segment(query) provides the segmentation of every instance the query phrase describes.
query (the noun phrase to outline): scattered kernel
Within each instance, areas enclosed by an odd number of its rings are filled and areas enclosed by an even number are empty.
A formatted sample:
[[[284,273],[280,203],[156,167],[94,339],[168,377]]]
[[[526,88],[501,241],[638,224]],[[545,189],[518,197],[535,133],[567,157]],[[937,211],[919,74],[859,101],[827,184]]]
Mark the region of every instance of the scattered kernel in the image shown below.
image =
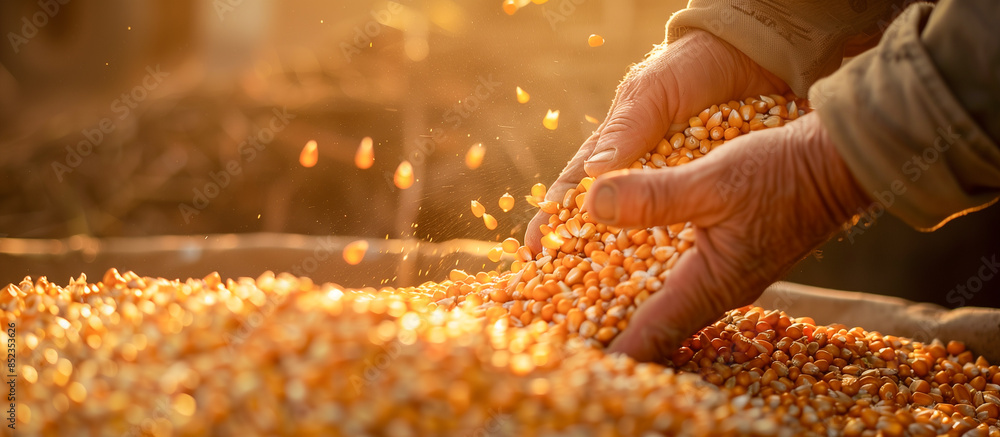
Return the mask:
[[[522,87],[517,86],[516,89],[516,97],[518,102],[522,104],[527,103],[530,99],[530,95],[521,88]]]
[[[499,262],[502,256],[503,252],[502,246],[498,244],[490,249],[487,254],[488,259],[494,262]]]
[[[485,212],[482,217],[485,225],[489,230],[495,230],[498,224],[496,219],[491,215]]]
[[[513,238],[506,238],[502,243],[502,247],[503,251],[507,253],[514,254],[519,249],[520,245],[519,241]]]
[[[550,130],[556,130],[558,126],[559,110],[548,110],[547,114],[543,120],[544,127]]]
[[[394,175],[394,185],[400,189],[406,189],[412,186],[414,182],[414,178],[412,165],[407,161],[402,161],[397,168]]]
[[[531,187],[531,196],[535,198],[536,202],[540,202],[545,199],[546,191],[546,186],[541,183],[537,183]]]
[[[346,245],[343,251],[343,258],[349,265],[357,265],[363,260],[369,247],[369,243],[365,240],[357,240]]]
[[[605,41],[603,37],[599,35],[595,34],[591,34],[588,39],[588,43],[590,47],[598,47],[603,45]]]
[[[363,137],[355,155],[355,164],[358,169],[368,169],[374,164],[373,140],[371,137]]]
[[[518,10],[518,6],[515,0],[504,0],[502,5],[504,12],[508,15],[513,15]]]
[[[318,161],[318,151],[317,142],[314,140],[309,140],[300,153],[299,162],[303,167],[310,168],[316,165]]]
[[[476,143],[469,148],[466,154],[465,159],[465,165],[470,169],[477,169],[482,163],[485,153],[485,147],[480,143]]]
[[[471,210],[474,216],[478,218],[483,217],[485,211],[485,207],[479,202],[475,200],[471,200]]]
[[[510,193],[505,193],[498,201],[499,206],[503,212],[507,212],[511,210],[514,206],[515,201],[514,197],[509,194]]]

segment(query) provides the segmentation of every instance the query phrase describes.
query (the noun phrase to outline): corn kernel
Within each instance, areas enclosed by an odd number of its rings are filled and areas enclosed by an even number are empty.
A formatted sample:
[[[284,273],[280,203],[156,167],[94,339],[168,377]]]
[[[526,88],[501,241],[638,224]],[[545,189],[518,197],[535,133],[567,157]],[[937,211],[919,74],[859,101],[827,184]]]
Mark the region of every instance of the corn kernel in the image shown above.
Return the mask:
[[[474,216],[478,218],[482,217],[485,213],[485,207],[479,202],[475,200],[471,200],[471,210]]]
[[[502,247],[498,244],[490,249],[487,255],[489,260],[495,262],[499,262],[501,258],[504,251]]]
[[[362,261],[369,247],[369,243],[365,240],[357,240],[346,245],[343,251],[343,258],[349,265],[357,265]]]
[[[518,6],[515,0],[504,0],[502,5],[504,12],[508,15],[513,15],[518,10]]]
[[[468,168],[472,170],[476,169],[481,166],[485,153],[485,147],[480,143],[476,143],[471,146],[468,150],[465,157],[465,164]]]
[[[495,230],[498,225],[497,220],[491,215],[485,212],[482,217],[485,225],[489,230]]]
[[[302,166],[306,168],[310,168],[316,165],[318,161],[318,146],[316,140],[309,140],[300,153],[299,161]]]
[[[414,181],[413,169],[411,164],[407,161],[402,161],[398,166],[394,174],[394,178],[393,178],[395,186],[400,189],[408,189],[413,185]]]
[[[558,126],[559,110],[549,110],[543,120],[543,126],[550,130],[556,130]]]
[[[515,201],[514,197],[509,194],[510,193],[505,193],[498,201],[499,206],[503,212],[507,212],[511,210],[514,206]]]
[[[358,169],[369,169],[374,163],[373,140],[371,137],[364,137],[355,153],[355,164]]]
[[[530,95],[520,87],[518,85],[516,88],[516,98],[519,103],[523,104],[527,103],[530,99]]]

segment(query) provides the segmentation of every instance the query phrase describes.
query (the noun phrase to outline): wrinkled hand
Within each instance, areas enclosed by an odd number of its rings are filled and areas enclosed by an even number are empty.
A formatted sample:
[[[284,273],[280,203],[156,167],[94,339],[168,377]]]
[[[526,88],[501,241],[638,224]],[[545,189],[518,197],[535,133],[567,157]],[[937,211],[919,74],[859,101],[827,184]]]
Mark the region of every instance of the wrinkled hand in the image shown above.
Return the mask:
[[[546,200],[560,201],[567,190],[576,186],[582,178],[624,168],[654,148],[672,126],[686,123],[688,119],[712,104],[761,94],[784,93],[788,88],[780,79],[766,71],[737,49],[704,31],[694,30],[670,45],[659,45],[644,61],[633,68],[619,87],[607,118],[585,142],[554,183],[549,187]],[[548,223],[548,214],[539,212],[529,224],[525,236],[525,244],[537,253],[541,250],[539,225]]]
[[[816,112],[780,128],[768,129],[738,137],[704,157],[683,166],[651,171],[618,171],[599,176],[590,189],[585,206],[595,220],[623,227],[659,226],[690,221],[696,226],[695,245],[682,255],[662,285],[633,315],[628,328],[612,343],[608,351],[625,353],[641,361],[661,361],[666,360],[687,336],[718,319],[725,311],[752,303],[766,287],[783,276],[792,265],[830,237],[860,207],[869,202],[834,147]]]

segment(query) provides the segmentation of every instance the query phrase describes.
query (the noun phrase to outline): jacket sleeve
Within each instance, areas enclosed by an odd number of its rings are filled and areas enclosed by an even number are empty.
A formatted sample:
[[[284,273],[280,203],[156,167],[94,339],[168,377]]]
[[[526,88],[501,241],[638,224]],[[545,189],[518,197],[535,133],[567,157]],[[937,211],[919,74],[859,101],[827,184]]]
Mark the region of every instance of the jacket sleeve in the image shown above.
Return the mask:
[[[931,231],[956,216],[988,206],[1000,196],[1000,41],[994,34],[996,23],[1000,22],[1000,3],[995,0],[944,0],[937,5],[917,4],[908,7],[888,28],[877,47],[853,59],[828,78],[818,81],[810,90],[809,97],[842,156],[857,180],[874,200],[912,226]]]
[[[845,56],[851,56],[874,46],[895,15],[903,11],[898,3],[888,0],[690,0],[688,7],[673,15],[667,26],[667,43],[672,42],[694,28],[705,30],[736,47],[760,65],[786,82],[797,95],[805,96],[809,87],[817,80],[832,73],[840,67]]]

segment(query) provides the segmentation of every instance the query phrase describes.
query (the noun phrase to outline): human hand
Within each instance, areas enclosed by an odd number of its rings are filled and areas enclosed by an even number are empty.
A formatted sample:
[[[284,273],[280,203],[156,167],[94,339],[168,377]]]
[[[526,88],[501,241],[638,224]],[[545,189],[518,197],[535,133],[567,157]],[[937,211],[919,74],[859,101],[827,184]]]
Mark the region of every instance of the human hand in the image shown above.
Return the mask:
[[[650,227],[691,221],[695,226],[695,245],[682,255],[660,288],[637,309],[626,329],[610,344],[609,352],[623,352],[641,361],[662,361],[670,357],[683,340],[692,333],[718,319],[725,311],[751,303],[765,288],[785,274],[792,265],[830,237],[860,207],[869,202],[831,142],[816,113],[808,114],[782,128],[767,129],[738,137],[704,157],[683,166],[647,171],[618,170],[597,178],[591,187],[584,207],[596,221],[620,227]]]
[[[546,199],[559,202],[567,190],[576,186],[582,178],[601,174],[626,167],[654,148],[672,126],[684,125],[690,117],[717,102],[739,99],[749,95],[783,94],[788,88],[783,81],[765,70],[733,46],[702,30],[694,30],[668,46],[664,44],[653,50],[644,61],[632,68],[619,87],[607,118],[585,142],[546,193]],[[548,214],[539,211],[528,225],[525,236],[525,243],[535,254],[541,250],[539,225],[548,223]]]

